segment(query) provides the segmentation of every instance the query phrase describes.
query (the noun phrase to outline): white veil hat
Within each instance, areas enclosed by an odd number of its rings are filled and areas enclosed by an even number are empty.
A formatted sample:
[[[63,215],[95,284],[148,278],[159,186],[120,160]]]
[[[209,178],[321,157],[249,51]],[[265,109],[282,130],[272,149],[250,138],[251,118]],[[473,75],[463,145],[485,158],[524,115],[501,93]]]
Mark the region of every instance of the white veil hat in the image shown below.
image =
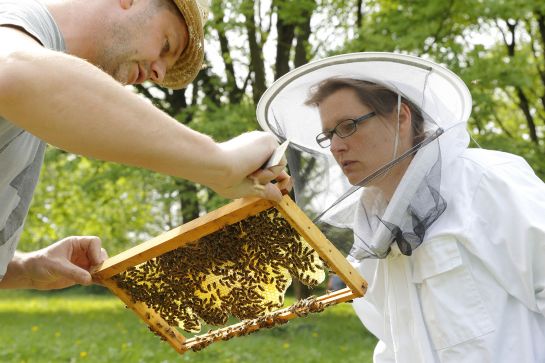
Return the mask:
[[[419,178],[425,177],[428,169],[437,164],[440,169],[448,164],[450,159],[467,147],[469,137],[466,128],[472,105],[471,96],[464,82],[453,72],[431,61],[412,56],[392,53],[369,52],[338,55],[309,63],[290,72],[279,79],[264,93],[257,107],[257,119],[263,129],[272,133],[281,141],[289,140],[292,153],[297,153],[297,158],[287,156],[294,182],[297,203],[309,214],[320,215],[320,220],[334,226],[350,228],[357,232],[357,225],[364,226],[365,245],[369,244],[378,227],[388,225],[389,237],[394,235],[392,226],[405,228],[407,215],[395,213],[397,220],[384,222],[380,217],[389,215],[387,208],[380,211],[362,210],[363,193],[352,193],[363,185],[351,186],[334,160],[329,148],[320,148],[315,139],[322,129],[318,108],[304,104],[314,86],[329,78],[351,78],[380,84],[412,102],[423,114],[425,127],[429,135],[435,135],[433,141],[419,149],[418,154],[428,153],[417,157],[413,160],[424,160],[421,165],[411,165],[408,171],[413,174],[404,176],[405,182],[399,184],[408,191],[400,199],[398,189],[392,200],[403,200],[405,205],[396,207],[407,208],[413,199],[426,200],[431,198],[419,196],[415,199],[411,193],[419,193]],[[301,170],[310,163],[312,159],[317,171],[312,175],[301,176]],[[354,221],[354,217],[363,215],[374,216],[374,220]],[[382,253],[391,242],[378,241],[382,246]],[[382,203],[373,202],[373,208]],[[432,174],[439,175],[440,184],[440,170]],[[307,158],[306,162],[301,163],[301,158]],[[322,216],[325,209],[329,212]],[[439,184],[434,187],[439,190]]]

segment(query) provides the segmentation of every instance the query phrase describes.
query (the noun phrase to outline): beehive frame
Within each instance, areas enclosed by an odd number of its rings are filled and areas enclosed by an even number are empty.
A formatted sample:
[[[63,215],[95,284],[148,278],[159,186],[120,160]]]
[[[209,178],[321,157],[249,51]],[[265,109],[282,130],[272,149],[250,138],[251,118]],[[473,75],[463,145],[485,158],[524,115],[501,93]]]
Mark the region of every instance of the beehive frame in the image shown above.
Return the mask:
[[[315,299],[321,307],[348,301],[365,294],[367,283],[359,273],[353,268],[339,251],[286,194],[279,203],[263,199],[254,198],[240,199],[134,247],[108,259],[92,273],[94,280],[104,285],[116,295],[146,323],[152,331],[168,342],[177,352],[182,353],[196,348],[199,343],[198,336],[188,339],[178,331],[177,327],[171,327],[159,314],[142,302],[135,302],[126,291],[118,287],[112,277],[144,262],[195,241],[219,230],[228,225],[236,223],[270,208],[276,208],[281,215],[297,231],[328,265],[330,269],[340,277],[347,286],[345,289],[328,293]],[[206,334],[213,340],[225,340],[230,338],[229,334],[242,323],[238,323]],[[298,316],[293,309],[285,308],[273,312],[276,321],[286,322]],[[246,325],[246,331],[250,332],[261,328],[264,325],[253,321]]]

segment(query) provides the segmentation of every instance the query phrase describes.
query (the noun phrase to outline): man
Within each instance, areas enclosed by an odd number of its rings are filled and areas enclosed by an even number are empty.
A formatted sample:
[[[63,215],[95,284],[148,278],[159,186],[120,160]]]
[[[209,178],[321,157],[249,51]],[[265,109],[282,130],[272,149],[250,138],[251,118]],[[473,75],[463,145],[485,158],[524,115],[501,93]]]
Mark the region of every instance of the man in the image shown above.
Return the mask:
[[[287,187],[290,181],[282,166],[267,170],[259,170],[277,145],[272,136],[259,132],[248,133],[221,144],[184,126],[122,86],[149,81],[173,88],[182,88],[193,80],[201,66],[203,57],[203,24],[207,15],[206,5],[190,0],[0,0],[0,278],[0,287],[48,289],[91,283],[90,268],[102,262],[106,256],[98,237],[69,237],[39,251],[21,255],[15,251],[43,158],[45,143],[82,155],[146,168],[206,185],[225,197],[258,196],[278,200],[281,196],[280,189]]]

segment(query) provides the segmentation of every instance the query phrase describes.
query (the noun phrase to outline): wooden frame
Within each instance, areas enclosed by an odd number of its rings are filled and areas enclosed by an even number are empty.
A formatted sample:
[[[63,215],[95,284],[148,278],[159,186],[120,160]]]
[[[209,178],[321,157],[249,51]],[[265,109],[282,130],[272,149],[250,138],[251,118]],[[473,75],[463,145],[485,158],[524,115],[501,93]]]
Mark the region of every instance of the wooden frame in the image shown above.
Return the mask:
[[[286,194],[279,203],[257,198],[245,199],[240,199],[130,249],[108,259],[93,272],[93,278],[107,287],[141,318],[149,327],[153,331],[180,353],[193,349],[198,339],[186,339],[175,327],[171,327],[162,317],[142,302],[134,303],[128,293],[118,287],[111,277],[123,272],[132,267],[192,242],[217,231],[228,225],[233,224],[273,207],[277,209],[280,213],[320,256],[327,264],[346,284],[347,288],[318,297],[316,301],[325,306],[347,301],[363,296],[367,287],[367,283],[338,250]],[[297,317],[288,307],[274,312],[277,319],[284,321]],[[214,340],[226,339],[226,335],[236,324],[231,326],[214,331]],[[261,326],[251,325],[246,327],[248,331],[258,330]]]

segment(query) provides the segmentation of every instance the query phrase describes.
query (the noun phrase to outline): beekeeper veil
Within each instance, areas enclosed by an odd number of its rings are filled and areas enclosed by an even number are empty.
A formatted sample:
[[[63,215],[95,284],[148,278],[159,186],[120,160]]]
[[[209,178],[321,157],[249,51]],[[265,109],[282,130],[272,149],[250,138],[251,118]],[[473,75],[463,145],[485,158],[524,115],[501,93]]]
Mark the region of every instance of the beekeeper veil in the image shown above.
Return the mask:
[[[447,207],[447,201],[441,196],[441,174],[453,159],[467,147],[469,140],[466,125],[471,110],[471,97],[465,84],[452,72],[432,62],[411,56],[387,53],[353,53],[328,58],[308,64],[292,71],[278,80],[267,90],[258,104],[257,117],[262,128],[271,132],[281,141],[289,140],[288,163],[293,180],[296,202],[315,222],[336,246],[354,261],[360,261],[365,258],[385,258],[392,250],[409,256],[421,244],[427,230],[442,214]],[[357,80],[387,88],[398,101],[393,113],[395,135],[391,146],[391,160],[367,173],[351,185],[329,148],[318,145],[323,131],[318,106],[306,102],[320,84],[333,79]],[[415,138],[412,147],[398,150],[400,104],[409,103],[421,116],[422,134]],[[391,171],[402,163],[408,164],[393,193],[387,196],[376,185],[376,181],[393,177]],[[343,233],[342,229],[350,230],[349,234]],[[363,126],[355,122],[356,128]]]

